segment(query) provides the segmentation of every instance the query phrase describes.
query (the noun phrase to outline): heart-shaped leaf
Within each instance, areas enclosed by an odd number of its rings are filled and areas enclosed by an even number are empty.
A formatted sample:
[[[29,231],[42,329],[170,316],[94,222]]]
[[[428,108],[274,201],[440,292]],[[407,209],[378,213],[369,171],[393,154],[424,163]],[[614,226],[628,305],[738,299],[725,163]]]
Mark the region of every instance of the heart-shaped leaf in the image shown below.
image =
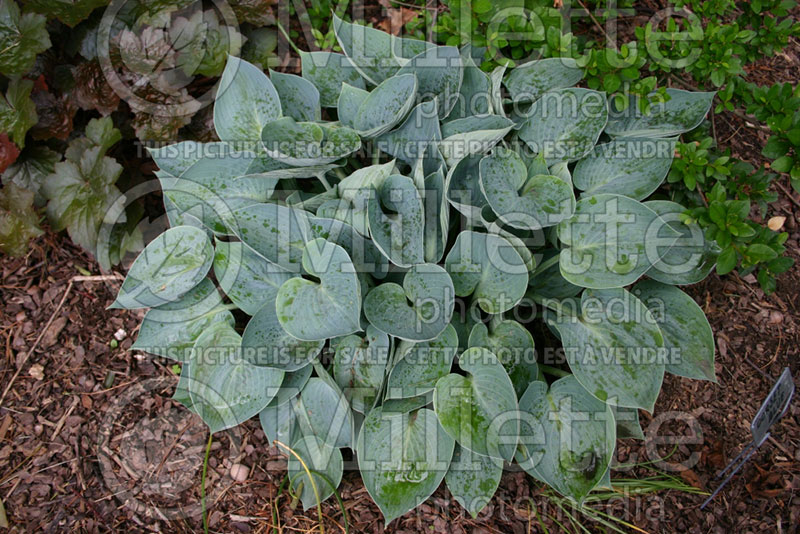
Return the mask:
[[[476,518],[479,513],[490,501],[499,485],[503,470],[503,466],[501,461],[466,450],[457,444],[455,448],[452,461],[445,478],[448,489],[456,501],[469,512],[472,517]]]
[[[479,163],[483,156],[474,155],[465,157],[449,168],[445,184],[447,201],[460,212],[473,226],[481,217],[481,210],[487,203],[485,196],[481,190],[480,185]]]
[[[463,65],[460,52],[456,47],[448,46],[435,46],[428,48],[411,59],[397,72],[396,76],[401,76],[405,74],[414,74],[418,82],[418,93],[420,100],[436,99],[438,103],[438,114],[441,119],[449,114],[456,102],[456,96],[459,92],[463,76]]]
[[[312,477],[318,493],[319,501],[304,466],[300,462],[293,454],[289,454],[287,469],[292,488],[296,491],[300,488],[300,497],[304,510],[308,510],[326,500],[332,495],[341,481],[343,473],[343,461],[341,451],[323,442],[315,436],[303,436],[291,445],[292,450],[302,459],[308,469],[312,471]],[[321,476],[315,473],[320,473],[325,476]]]
[[[367,319],[373,326],[392,336],[411,341],[424,341],[433,339],[440,335],[448,326],[452,317],[455,299],[453,283],[446,270],[436,264],[420,264],[414,266],[404,277],[403,286],[390,282],[381,284],[370,291],[364,301],[364,312]]]
[[[635,281],[645,273],[676,240],[679,235],[654,211],[638,201],[620,195],[600,194],[581,199],[577,204],[574,216],[558,226],[558,237],[567,247],[562,250],[560,256],[560,270],[566,280],[581,287],[598,288],[623,287]]]
[[[386,412],[380,407],[372,410],[367,416],[360,431],[356,450],[360,472],[367,491],[383,513],[385,524],[413,509],[428,498],[439,486],[447,471],[453,454],[454,441],[441,427],[434,412],[424,408],[410,413],[398,412]]]
[[[377,185],[368,200],[368,213],[370,234],[376,246],[391,262],[400,267],[409,267],[424,262],[424,229],[425,221],[422,200],[419,192],[410,178],[393,173]]]
[[[154,239],[140,254],[131,266],[115,300],[108,309],[120,308],[133,309],[159,306],[176,300],[200,283],[204,279],[210,268],[213,260],[213,249],[206,233],[197,228],[186,226],[178,226],[167,230]]]
[[[318,89],[320,102],[323,107],[336,107],[343,82],[363,90],[366,86],[363,79],[345,55],[332,52],[319,51],[311,52],[300,51],[302,66],[302,76],[311,82]]]
[[[264,150],[268,156],[282,163],[294,166],[317,166],[330,163],[348,155],[360,148],[360,139],[357,133],[349,128],[324,125],[311,122],[296,122],[292,117],[284,117],[268,123],[261,132],[261,139]]]
[[[301,260],[307,237],[310,231],[308,222],[309,214],[301,210],[291,208],[275,203],[266,203],[253,205],[237,210],[234,214],[236,221],[235,233],[244,243],[265,258],[294,273],[299,273]]]
[[[566,57],[562,58],[548,58],[532,61],[518,66],[511,70],[504,83],[514,103],[534,102],[547,91],[574,86],[583,78],[583,72],[574,59]]]
[[[533,104],[526,115],[527,119],[518,132],[519,138],[523,140],[534,153],[543,153],[548,166],[561,161],[573,161],[581,158],[591,151],[606,125],[608,118],[608,110],[605,93],[579,88],[570,88],[547,92]]]
[[[223,322],[231,326],[235,325],[234,317],[229,310],[221,306],[222,298],[211,280],[206,278],[179,299],[149,310],[142,321],[136,341],[131,347],[131,350],[139,350],[180,361],[187,361],[191,356],[190,352],[197,338],[206,330],[218,322]]]
[[[501,315],[493,316],[489,324],[479,323],[473,326],[468,342],[469,347],[485,348],[494,354],[502,364],[508,374],[518,398],[524,393],[530,382],[537,380],[539,374],[533,337],[524,326],[514,320],[503,320]]]
[[[656,254],[661,258],[653,264],[647,273],[649,277],[666,284],[681,285],[696,283],[706,278],[715,266],[720,249],[715,240],[706,239],[704,232],[697,223],[688,224],[681,221],[680,217],[686,210],[682,205],[669,201],[656,201],[645,201],[644,205],[656,212],[667,224],[672,229],[681,234],[675,243],[668,247],[660,247]]]
[[[459,366],[467,375],[450,374],[438,380],[434,392],[434,409],[443,429],[464,448],[482,455],[500,459],[509,460],[513,457],[519,432],[519,422],[516,414],[518,407],[513,385],[502,365],[494,354],[484,348],[470,348],[459,357]]]
[[[276,308],[279,322],[290,335],[300,340],[315,341],[350,334],[360,330],[361,290],[354,266],[346,251],[342,247],[319,238],[309,241],[305,246],[302,260],[303,268],[309,274],[320,279],[319,283],[301,278],[293,278],[285,282],[280,288],[277,295]]]
[[[245,358],[254,365],[278,368],[287,371],[296,371],[310,364],[313,359],[321,352],[325,340],[313,341],[301,341],[288,334],[282,327],[278,319],[274,300],[268,300],[264,305],[249,321],[243,333],[242,342]]]
[[[668,353],[669,359],[665,366],[668,372],[685,377],[716,382],[714,363],[715,346],[713,332],[702,310],[692,298],[676,287],[651,280],[645,280],[636,285],[633,291],[644,303],[656,319],[664,338],[664,346]]]
[[[610,193],[624,195],[639,201],[646,198],[660,186],[669,171],[674,155],[676,138],[661,139],[655,138],[629,138],[625,137],[602,145],[596,146],[592,153],[578,162],[574,170],[574,183],[577,188],[583,191],[586,196],[603,193]]]
[[[441,131],[437,111],[437,100],[430,100],[422,103],[413,108],[404,122],[397,128],[380,136],[376,139],[374,147],[395,157],[411,165],[415,163],[424,152],[429,143],[441,141]]]
[[[348,447],[352,446],[353,422],[350,407],[345,397],[334,381],[316,377],[311,377],[303,388],[294,407],[298,425],[302,435],[315,435],[325,443],[336,448],[343,447]],[[323,375],[327,377],[327,373],[323,371]]]
[[[651,103],[649,112],[645,114],[641,113],[636,97],[624,111],[616,111],[613,107],[605,132],[610,135],[617,137],[671,137],[694,129],[702,122],[709,110],[716,92],[691,92],[678,89],[666,88],[666,94],[669,99],[665,99],[656,93],[652,93],[648,98],[653,97],[657,100]]]
[[[447,163],[448,167],[454,166],[458,161],[472,154],[482,154],[488,151],[495,145],[510,131],[514,124],[510,119],[497,115],[473,115],[465,118],[453,120],[442,125],[442,140],[439,145],[441,152]]]
[[[665,368],[664,339],[655,317],[639,299],[624,289],[585,290],[581,297],[579,310],[568,310],[548,320],[559,331],[570,368],[583,387],[600,400],[615,399],[619,406],[644,409],[652,412],[662,383]]]
[[[458,350],[458,338],[455,328],[450,324],[433,340],[419,342],[401,341],[398,345],[394,358],[394,365],[388,378],[386,397],[392,399],[413,397],[426,394],[433,390],[438,380],[449,373],[454,358]]]
[[[516,458],[524,470],[580,504],[592,489],[603,481],[614,452],[616,436],[613,415],[609,406],[588,394],[574,377],[568,376],[555,381],[548,390],[546,382],[533,382],[520,400],[520,412],[525,415],[521,433],[525,443]]]
[[[264,126],[282,115],[280,98],[271,81],[260,69],[248,62],[230,55],[220,80],[214,107],[214,124],[217,134],[222,141],[238,141],[254,143],[261,139],[261,132]]]
[[[333,372],[336,382],[348,397],[353,409],[362,413],[367,413],[371,407],[386,375],[390,349],[390,342],[389,337],[372,326],[368,326],[365,337],[354,335],[347,336],[338,340],[335,349]]]
[[[479,170],[481,189],[491,207],[500,219],[515,228],[534,230],[555,225],[571,216],[575,207],[575,198],[571,185],[558,177],[547,174],[538,174],[529,178],[526,166],[516,152],[498,146],[491,155],[487,155],[480,161]]]
[[[361,137],[368,138],[377,137],[387,132],[402,121],[414,105],[417,88],[417,81],[413,73],[390,78],[383,82],[370,92],[361,102],[350,124],[344,115],[340,117],[344,124],[356,130]],[[343,90],[340,100],[346,95]]]
[[[291,74],[282,73],[270,70],[270,78],[280,98],[283,115],[292,118],[297,121],[321,121],[320,91],[307,79]]]
[[[189,378],[188,387],[193,409],[209,427],[212,433],[234,427],[257,414],[267,406],[274,396],[283,379],[284,372],[279,369],[255,366],[245,361],[241,353],[241,338],[231,326],[223,321],[214,324],[199,337],[194,346],[192,357],[182,370]]]
[[[491,234],[483,234],[471,231],[465,231],[460,233],[445,260],[445,266],[453,281],[456,295],[462,297],[471,295],[483,311],[492,314],[502,313],[514,307],[523,298],[528,282],[528,269],[523,259],[511,244],[504,238]]]
[[[491,114],[490,79],[481,69],[477,67],[472,59],[467,57],[462,57],[463,63],[463,79],[455,102],[446,120],[450,121],[477,115]]]
[[[217,241],[215,250],[214,263],[214,273],[223,291],[237,307],[252,316],[261,309],[266,302],[275,300],[279,287],[287,280],[297,275],[266,259],[241,242],[233,242]]]

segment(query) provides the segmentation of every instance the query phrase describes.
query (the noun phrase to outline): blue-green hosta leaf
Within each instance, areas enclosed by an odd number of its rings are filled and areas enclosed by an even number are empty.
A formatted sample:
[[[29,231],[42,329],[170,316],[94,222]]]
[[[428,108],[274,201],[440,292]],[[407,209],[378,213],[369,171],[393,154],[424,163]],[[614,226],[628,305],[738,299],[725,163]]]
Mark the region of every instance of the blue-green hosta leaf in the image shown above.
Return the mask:
[[[178,143],[156,148],[148,148],[148,153],[161,170],[172,176],[179,177],[193,165],[203,158],[220,157],[224,158],[235,152],[232,146],[223,142],[216,142],[204,143],[193,141],[183,141]],[[239,154],[247,157],[247,153],[243,152]]]
[[[404,122],[396,129],[386,133],[377,138],[374,146],[378,149],[391,155],[411,165],[415,163],[424,152],[429,143],[441,141],[441,131],[437,111],[437,100],[430,100],[422,103],[414,107]]]
[[[302,435],[315,435],[324,442],[334,447],[348,447],[352,446],[353,422],[350,407],[344,395],[332,379],[311,377],[301,391],[300,395],[294,406],[295,414]]]
[[[487,74],[477,67],[472,59],[464,57],[463,78],[456,100],[446,120],[450,121],[477,115],[483,115],[491,113],[490,80]]]
[[[376,246],[391,262],[400,267],[409,267],[424,262],[424,227],[425,223],[424,208],[420,194],[410,178],[398,174],[394,174],[387,177],[376,186],[368,201],[368,214],[370,234]]]
[[[159,306],[178,299],[201,282],[209,271],[213,261],[213,247],[204,231],[188,226],[179,226],[167,230],[149,243],[132,264],[115,300],[109,308],[121,308],[132,309]]]
[[[280,98],[283,115],[292,118],[297,121],[321,121],[320,93],[313,83],[297,75],[282,73],[270,70],[270,78]]]
[[[292,443],[301,436],[297,423],[295,412],[295,402],[296,398],[292,398],[290,402],[285,402],[274,406],[272,402],[259,413],[259,419],[261,427],[269,443],[276,441],[286,444]]]
[[[558,177],[547,174],[539,174],[528,178],[528,171],[522,159],[513,151],[498,146],[491,155],[484,156],[479,165],[480,186],[490,206],[502,221],[515,228],[531,230],[535,230],[555,225],[571,216],[575,207],[575,199],[572,186]]]
[[[531,276],[529,283],[529,294],[546,298],[562,299],[576,296],[584,289],[567,281],[562,274],[558,263],[555,259],[553,263],[547,261],[559,255],[560,251],[553,249],[547,249],[542,254],[542,258],[540,264],[544,269],[537,268]]]
[[[453,283],[446,270],[436,264],[418,264],[405,274],[402,287],[394,282],[383,283],[370,291],[364,300],[364,312],[367,319],[373,326],[388,334],[405,340],[416,341],[432,340],[441,334],[448,326],[452,317],[455,299]]]
[[[353,129],[355,123],[355,119],[358,113],[359,108],[366,100],[370,93],[363,88],[343,83],[337,102],[337,117],[342,124]]]
[[[284,372],[278,369],[255,366],[244,360],[241,353],[241,338],[231,325],[219,321],[203,332],[195,343],[192,357],[182,370],[182,374],[187,373],[190,379],[188,385],[193,410],[203,419],[212,433],[234,427],[259,413],[267,406],[274,396],[283,379]]]
[[[536,261],[530,249],[542,241],[543,232],[539,231],[535,233],[528,231],[514,228],[500,220],[490,206],[486,205],[481,210],[481,217],[480,224],[486,229],[487,233],[498,235],[504,238],[515,248],[522,258],[530,273],[533,273],[536,267]]]
[[[357,170],[340,182],[336,187],[338,198],[322,202],[315,214],[320,217],[337,219],[347,223],[363,236],[369,236],[368,208],[371,186],[382,183],[392,172],[395,166],[394,160],[385,164],[368,166]]]
[[[664,346],[668,352],[667,371],[680,376],[715,382],[714,354],[715,350],[713,332],[702,310],[692,298],[676,287],[651,280],[640,281],[632,291],[642,300],[657,320],[664,339]]]
[[[674,155],[676,138],[661,139],[657,138],[632,138],[624,137],[595,147],[592,153],[578,162],[574,169],[574,183],[577,188],[583,191],[585,196],[602,193],[610,193],[624,195],[639,201],[646,198],[660,186],[669,171]]]
[[[267,407],[274,407],[282,405],[295,399],[300,393],[310,378],[313,371],[313,365],[307,365],[297,370],[290,372],[285,372],[283,380],[275,396]]]
[[[609,404],[613,414],[616,425],[616,434],[618,438],[623,439],[629,438],[634,439],[644,440],[645,436],[640,424],[638,410],[634,408],[627,408]]]
[[[468,511],[472,517],[476,518],[479,513],[490,501],[499,485],[503,470],[502,462],[495,459],[472,452],[463,448],[457,444],[455,448],[451,465],[445,477],[445,481],[448,489],[458,503]]]
[[[622,287],[634,282],[644,274],[676,240],[679,234],[645,204],[624,196],[607,194],[600,194],[581,199],[577,204],[574,216],[558,225],[558,237],[567,246],[560,253],[560,270],[566,280],[581,287],[598,288]]]
[[[533,382],[520,400],[520,410],[525,416],[521,434],[524,445],[516,457],[523,469],[536,478],[545,482],[567,497],[581,503],[591,490],[603,480],[613,456],[616,437],[613,415],[610,407],[587,393],[572,375],[556,380],[548,389],[546,382]]]
[[[202,222],[208,228],[219,235],[229,235],[234,232],[237,224],[234,211],[243,207],[265,202],[273,193],[276,180],[241,178],[246,172],[254,157],[252,153],[226,151],[215,155],[204,156],[193,163],[178,177],[159,171],[158,176],[164,193],[181,214],[190,214]]]
[[[263,307],[266,302],[275,300],[279,287],[287,280],[297,275],[266,259],[246,245],[240,242],[233,242],[217,241],[215,249],[214,264],[214,272],[220,286],[223,291],[239,309],[250,315],[254,315]]]
[[[425,260],[430,263],[440,263],[446,249],[449,227],[449,205],[445,197],[445,178],[441,167],[424,178],[424,195],[423,199],[425,222],[423,239]]]
[[[303,253],[302,262],[303,268],[308,274],[319,278],[319,283],[301,278],[292,278],[283,284],[277,294],[276,309],[280,323],[289,334],[298,339],[310,341],[323,340],[360,331],[361,298],[361,290],[354,266],[346,251],[340,246],[318,237],[306,243]]]
[[[291,208],[275,203],[264,203],[252,205],[238,210],[234,213],[236,221],[235,233],[243,242],[265,258],[294,273],[300,273],[303,250],[310,231],[308,219],[309,214],[301,210]]]
[[[386,395],[387,399],[407,398],[427,394],[433,390],[438,380],[449,373],[454,358],[458,350],[458,338],[455,328],[449,324],[435,339],[421,342],[402,341],[398,344],[394,358],[394,366],[389,374]]]
[[[438,114],[440,118],[446,117],[455,105],[462,82],[463,74],[463,64],[460,52],[456,47],[448,46],[433,46],[412,58],[397,72],[396,76],[407,74],[415,74],[419,85],[417,91],[420,100],[436,99],[438,103]]]
[[[361,137],[367,138],[377,137],[389,131],[404,119],[414,105],[417,89],[417,81],[413,73],[389,78],[370,92],[360,103],[357,110],[349,124],[345,117],[340,115],[340,119],[346,125],[356,130]],[[340,102],[346,95],[344,89],[340,97]]]
[[[501,140],[513,128],[513,122],[505,117],[487,114],[488,115],[475,115],[460,119],[453,120],[442,125],[442,138],[439,148],[449,167],[453,166],[462,159],[473,154],[484,154]]]
[[[310,52],[300,51],[302,66],[302,77],[314,84],[319,92],[320,104],[324,107],[336,107],[343,83],[364,90],[366,87],[363,79],[344,54],[320,51]]]
[[[299,167],[290,165],[284,161],[280,161],[269,156],[265,152],[260,151],[250,165],[242,178],[257,179],[276,180],[309,178],[323,176],[329,171],[335,169],[338,165],[335,163],[329,163],[310,165]]]
[[[324,345],[324,340],[314,341],[302,341],[289,335],[282,327],[278,319],[275,301],[266,301],[264,305],[249,321],[243,333],[242,346],[244,350],[244,357],[251,363],[258,366],[273,367],[290,372],[294,372],[310,364],[319,353]]]
[[[39,14],[27,13],[21,16],[17,2],[5,1],[0,4],[0,51],[0,73],[10,77],[23,75],[32,69],[37,55],[51,47],[49,36],[45,27],[46,21],[45,17]]]
[[[480,323],[473,326],[468,342],[469,347],[475,347],[484,348],[495,354],[506,370],[512,383],[518,398],[522,396],[530,383],[538,378],[539,374],[533,337],[524,326],[514,320],[496,320],[492,319],[488,324]]]
[[[221,296],[211,280],[206,278],[180,298],[149,310],[142,321],[136,341],[131,347],[132,350],[139,350],[184,362],[190,358],[190,351],[201,334],[216,323],[222,322],[235,327],[235,320],[230,311],[220,306],[222,302]]]
[[[639,299],[625,289],[585,290],[581,297],[580,309],[570,313],[557,314],[548,320],[559,331],[570,368],[578,380],[589,393],[601,400],[614,399],[619,406],[644,409],[652,412],[661,387],[665,366],[664,338],[655,317]]]
[[[507,117],[503,104],[502,87],[503,77],[507,68],[506,65],[501,65],[494,68],[494,70],[489,74],[490,84],[490,100],[492,108],[492,113],[503,117]]]
[[[502,313],[514,307],[523,298],[528,282],[528,269],[523,259],[511,244],[504,238],[491,234],[483,234],[471,231],[465,231],[460,233],[445,260],[445,265],[452,278],[456,296],[464,297],[471,295],[483,311],[493,314]]]
[[[482,158],[480,154],[465,157],[449,168],[445,183],[447,201],[468,219],[469,223],[475,225],[481,218],[481,209],[488,204],[480,186],[479,163]]]
[[[468,375],[450,374],[438,380],[434,392],[434,409],[443,429],[464,448],[482,455],[505,460],[512,460],[519,433],[518,406],[514,388],[503,366],[494,354],[484,348],[470,348],[459,356],[459,366]]]
[[[573,161],[581,158],[591,151],[603,130],[608,119],[608,110],[605,93],[579,88],[570,88],[547,92],[533,104],[527,115],[527,120],[518,132],[519,138],[523,140],[534,153],[543,153],[548,166],[563,161]]]
[[[389,336],[370,325],[366,328],[366,336],[350,335],[340,339],[336,345],[333,367],[333,374],[336,381],[348,397],[354,410],[363,413],[367,413],[371,407],[382,385],[386,374],[390,348]]]
[[[657,213],[667,224],[670,228],[680,233],[680,236],[671,247],[659,247],[658,255],[660,259],[655,263],[646,274],[651,278],[664,283],[676,285],[683,285],[696,283],[706,278],[716,265],[717,258],[721,250],[714,240],[706,239],[704,232],[697,223],[685,224],[679,218],[686,210],[682,205],[669,201],[659,201],[655,200],[643,203]]]
[[[350,256],[357,273],[369,274],[379,279],[385,276],[389,268],[389,261],[370,240],[365,238],[356,231],[354,227],[340,220],[320,217],[309,217],[310,236],[314,238],[323,238],[342,247]]]
[[[469,337],[474,326],[479,323],[483,322],[483,313],[478,304],[477,300],[473,299],[469,301],[468,306],[457,306],[451,324],[456,330],[458,338],[458,352],[462,352],[469,347]]]
[[[266,124],[281,117],[282,113],[280,98],[272,83],[263,71],[250,63],[230,55],[220,80],[213,112],[216,133],[222,141],[236,141],[256,144],[261,138],[261,132]]]
[[[292,488],[296,491],[301,488],[300,497],[304,510],[314,507],[331,496],[341,481],[343,472],[343,461],[341,451],[325,443],[315,436],[303,436],[291,445],[292,450],[300,456],[308,469],[312,471],[312,475],[319,497],[319,503],[317,499],[317,495],[305,469],[293,454],[289,454],[287,469]],[[314,473],[315,472],[323,473],[324,478]]]
[[[672,137],[691,130],[698,126],[703,120],[708,112],[712,103],[715,92],[692,92],[678,89],[666,88],[666,94],[671,98],[666,101],[658,95],[658,101],[651,103],[648,114],[642,114],[636,101],[632,102],[624,111],[618,112],[612,111],[605,132],[613,137]]]
[[[357,24],[349,23],[340,19],[334,12],[333,17],[333,27],[339,44],[354,68],[361,74],[366,81],[373,85],[377,85],[395,74],[403,64],[426,49],[435,45],[419,40],[399,38],[376,29]]]
[[[266,125],[261,134],[261,138],[265,152],[270,157],[281,163],[294,166],[318,166],[331,163],[357,150],[361,143],[357,133],[350,128],[324,125],[311,122],[296,122],[292,117],[285,117],[273,121]]]
[[[504,83],[514,103],[534,102],[542,95],[551,90],[575,86],[583,77],[583,72],[574,59],[565,57],[563,58],[548,58],[529,62],[518,66],[511,70]]]
[[[424,408],[410,413],[385,411],[380,407],[372,410],[365,419],[359,434],[356,450],[360,472],[367,491],[383,513],[385,524],[413,509],[424,501],[438,488],[448,469],[454,449],[454,441],[441,427],[434,412]]]

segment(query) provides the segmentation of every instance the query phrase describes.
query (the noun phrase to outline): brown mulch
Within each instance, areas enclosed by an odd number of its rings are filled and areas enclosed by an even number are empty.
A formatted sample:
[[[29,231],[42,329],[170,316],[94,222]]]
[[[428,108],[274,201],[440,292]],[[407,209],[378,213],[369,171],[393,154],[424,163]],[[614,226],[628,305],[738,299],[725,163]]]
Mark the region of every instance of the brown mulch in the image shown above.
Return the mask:
[[[85,274],[100,275],[98,266],[65,237],[48,234],[36,240],[27,258],[0,258],[0,345],[0,395],[12,384],[0,405],[0,494],[13,532],[201,532],[200,478],[207,433],[201,420],[170,399],[177,379],[169,362],[129,351],[143,314],[105,309],[114,297],[116,280],[75,280],[65,297],[70,281]],[[642,412],[647,441],[620,440],[617,459],[621,464],[654,461],[672,452],[672,445],[657,444],[657,438],[672,435],[686,438],[669,459],[651,466],[612,472],[614,478],[646,477],[658,469],[709,492],[717,486],[714,476],[749,440],[749,424],[778,374],[788,365],[796,378],[800,373],[800,266],[780,277],[776,294],[765,296],[752,276],[711,277],[687,290],[705,310],[716,336],[718,385],[667,375],[653,418]],[[698,510],[705,496],[673,491],[644,496],[624,496],[601,508],[648,532],[726,533],[797,532],[800,521],[800,409],[795,399],[786,416],[772,430],[772,436],[708,508]],[[215,437],[208,470],[210,532],[308,532],[319,529],[316,509],[303,512],[279,487],[285,474],[286,457],[268,444],[256,419],[237,430]],[[424,504],[384,529],[382,516],[367,494],[356,471],[347,472],[339,489],[352,532],[514,533],[543,532],[538,518],[554,533],[570,520],[543,495],[543,487],[522,473],[505,473],[497,494],[475,521],[451,498],[444,485]],[[756,163],[767,134],[726,113],[716,125],[718,138],[739,157]],[[796,39],[784,54],[755,64],[747,75],[760,83],[796,80],[799,46]],[[788,199],[788,182],[784,179],[771,215],[785,215],[789,254],[800,264],[800,207]],[[323,504],[326,532],[342,532],[343,517],[335,499]],[[278,509],[279,525],[273,523],[273,509]],[[599,525],[586,523],[588,529],[601,532]],[[691,468],[675,470],[679,461]]]

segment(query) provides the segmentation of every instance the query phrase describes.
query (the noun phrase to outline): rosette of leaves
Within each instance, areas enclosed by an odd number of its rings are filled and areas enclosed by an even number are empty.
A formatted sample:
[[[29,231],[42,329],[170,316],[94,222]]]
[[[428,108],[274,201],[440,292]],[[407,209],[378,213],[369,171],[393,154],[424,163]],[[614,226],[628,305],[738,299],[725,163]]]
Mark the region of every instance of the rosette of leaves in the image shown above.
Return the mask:
[[[219,143],[185,142],[152,151],[172,227],[149,244],[132,266],[112,307],[148,310],[134,347],[184,362],[176,397],[218,432],[258,416],[266,435],[291,447],[313,471],[322,498],[334,491],[322,480],[341,480],[342,448],[353,448],[365,486],[388,522],[421,504],[444,480],[454,497],[475,516],[495,493],[505,462],[517,462],[526,472],[579,503],[598,485],[609,485],[609,468],[617,436],[639,436],[638,409],[652,411],[665,373],[714,381],[714,340],[701,308],[677,286],[706,277],[716,260],[698,227],[681,223],[682,206],[649,198],[665,179],[673,156],[676,135],[695,127],[709,110],[710,94],[668,90],[671,98],[643,114],[633,105],[624,113],[611,112],[605,94],[573,86],[582,78],[574,63],[547,60],[487,76],[476,67],[468,51],[405,39],[336,19],[334,26],[342,53],[302,53],[302,76],[264,71],[234,56],[228,59],[213,112]],[[568,361],[552,382],[535,356],[540,342],[563,345]],[[533,323],[519,323],[519,307],[542,307]],[[306,483],[300,495],[306,508],[318,504]],[[310,475],[291,464],[293,485]],[[379,150],[366,162],[357,151],[364,145]]]

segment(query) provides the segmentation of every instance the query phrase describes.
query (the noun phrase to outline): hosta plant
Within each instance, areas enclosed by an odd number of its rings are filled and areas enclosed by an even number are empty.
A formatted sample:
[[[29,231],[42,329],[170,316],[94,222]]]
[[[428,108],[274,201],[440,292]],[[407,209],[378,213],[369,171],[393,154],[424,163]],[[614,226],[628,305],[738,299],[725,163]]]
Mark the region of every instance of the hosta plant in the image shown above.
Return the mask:
[[[444,481],[455,499],[474,515],[490,500],[505,469],[519,468],[580,503],[594,487],[607,486],[616,437],[642,437],[637,409],[652,411],[665,373],[715,381],[713,337],[701,308],[676,286],[701,281],[715,265],[715,249],[696,227],[681,223],[682,205],[653,198],[669,171],[678,135],[699,125],[708,110],[712,94],[672,90],[644,116],[636,105],[617,113],[603,93],[576,87],[582,73],[572,60],[547,59],[487,74],[475,66],[471,51],[400,38],[335,18],[335,32],[343,53],[302,52],[302,76],[261,70],[235,57],[228,58],[213,112],[219,143],[184,142],[152,151],[171,227],[149,244],[133,264],[112,307],[148,308],[134,348],[183,363],[175,397],[218,433],[257,416],[268,439],[289,447],[309,468],[290,456],[289,478],[307,508],[332,495],[351,454],[387,523],[423,503]],[[561,345],[566,361],[543,360]]]

